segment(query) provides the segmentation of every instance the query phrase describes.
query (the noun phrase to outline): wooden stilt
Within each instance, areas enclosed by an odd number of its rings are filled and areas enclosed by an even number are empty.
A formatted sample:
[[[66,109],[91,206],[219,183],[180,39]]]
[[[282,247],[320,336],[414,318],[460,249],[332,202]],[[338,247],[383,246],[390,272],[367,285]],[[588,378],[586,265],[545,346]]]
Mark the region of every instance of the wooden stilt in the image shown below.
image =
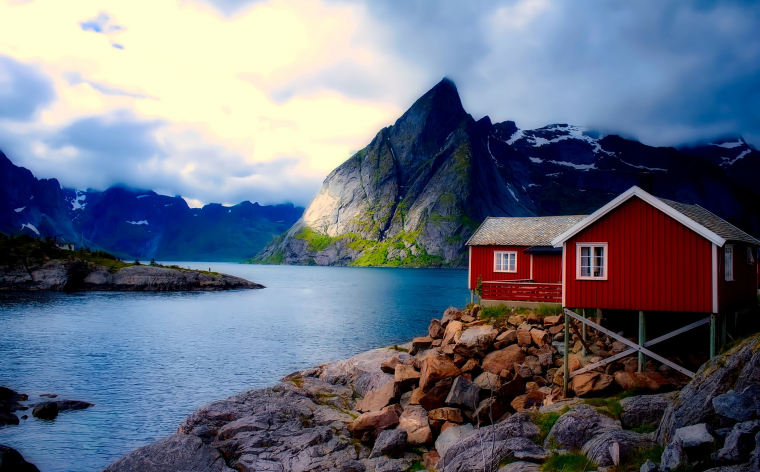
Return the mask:
[[[716,312],[711,314],[710,329],[710,358],[714,357],[716,353],[716,322],[717,316]]]
[[[587,342],[587,330],[586,325],[584,322],[582,325],[582,339],[584,347],[582,349],[582,357],[586,357],[587,353],[586,347],[585,346]],[[586,317],[586,311],[584,308],[582,311],[584,320]]]
[[[474,304],[474,291],[472,290],[470,290],[471,294],[471,299],[470,303],[473,304]]]
[[[726,344],[727,340],[726,335],[727,337],[727,314],[723,314],[720,318],[720,348],[722,349]]]
[[[638,337],[639,345],[643,347],[646,342],[646,320],[645,315],[643,311],[639,311],[639,330]],[[646,358],[643,352],[639,351],[638,354],[638,372],[643,372]]]
[[[596,312],[597,316],[597,324],[601,326],[602,326],[602,309],[598,308],[597,308]]]
[[[564,397],[567,398],[567,394],[569,385],[569,355],[570,333],[570,317],[564,314],[564,362],[563,360],[564,368],[564,374],[563,389]]]

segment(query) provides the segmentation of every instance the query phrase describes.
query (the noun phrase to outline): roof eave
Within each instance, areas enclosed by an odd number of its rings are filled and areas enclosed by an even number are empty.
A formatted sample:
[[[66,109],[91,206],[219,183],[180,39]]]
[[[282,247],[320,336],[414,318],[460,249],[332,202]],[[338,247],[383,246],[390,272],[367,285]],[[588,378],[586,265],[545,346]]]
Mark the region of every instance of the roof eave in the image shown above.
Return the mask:
[[[552,241],[553,247],[561,247],[566,241],[574,236],[584,229],[589,226],[626,201],[634,196],[638,197],[690,229],[694,231],[718,246],[722,247],[727,240],[671,207],[637,186],[634,186],[629,189],[572,227]]]

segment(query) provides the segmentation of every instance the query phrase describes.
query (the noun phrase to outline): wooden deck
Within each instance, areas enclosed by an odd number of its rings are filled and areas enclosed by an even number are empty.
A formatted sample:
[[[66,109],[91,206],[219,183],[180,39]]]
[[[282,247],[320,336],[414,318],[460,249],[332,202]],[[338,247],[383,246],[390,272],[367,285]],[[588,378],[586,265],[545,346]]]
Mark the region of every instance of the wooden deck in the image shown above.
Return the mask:
[[[523,302],[544,303],[562,303],[562,283],[538,283],[528,280],[522,280],[520,281],[496,281],[482,282],[482,298],[486,300],[497,300]]]

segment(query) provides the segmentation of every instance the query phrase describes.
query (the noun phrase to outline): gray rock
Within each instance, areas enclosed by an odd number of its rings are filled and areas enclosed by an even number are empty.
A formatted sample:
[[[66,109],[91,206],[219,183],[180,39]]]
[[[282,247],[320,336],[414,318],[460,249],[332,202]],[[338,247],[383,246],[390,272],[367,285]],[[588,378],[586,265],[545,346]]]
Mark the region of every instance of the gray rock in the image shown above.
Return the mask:
[[[687,455],[681,446],[677,441],[671,441],[665,448],[661,457],[660,468],[663,472],[668,472],[676,469],[680,466],[688,463]]]
[[[581,404],[560,417],[551,429],[544,443],[544,447],[548,449],[555,447],[564,447],[568,449],[579,449],[596,435],[609,430],[618,430],[622,429],[619,422],[596,411],[594,407],[585,404]]]
[[[460,376],[455,378],[445,402],[448,406],[459,406],[471,410],[476,409],[479,401],[480,387],[476,384],[462,376]]]
[[[235,472],[226,466],[224,459],[218,450],[211,446],[203,444],[200,438],[194,436],[178,433],[136,450],[115,462],[106,468],[103,472],[173,472],[177,471],[190,472]]]
[[[715,429],[727,426],[722,418],[714,409],[712,400],[732,389],[740,392],[750,385],[760,383],[760,336],[755,335],[724,354],[715,357],[704,364],[699,370],[696,375],[676,396],[672,405],[666,409],[660,426],[656,433],[656,440],[661,444],[669,442],[678,428],[699,423],[707,423]]]
[[[341,465],[340,472],[365,472],[366,468],[363,463],[355,460],[350,460]]]
[[[629,429],[648,425],[656,427],[658,426],[665,410],[672,404],[674,394],[670,393],[667,394],[632,396],[619,401],[623,409],[620,419],[623,427]]]
[[[38,468],[32,464],[26,461],[20,453],[11,447],[0,445],[0,472],[39,472]]]
[[[454,352],[465,357],[482,357],[492,344],[498,334],[498,330],[493,329],[491,325],[482,325],[468,328],[462,334],[454,349]]]
[[[713,455],[713,459],[720,463],[741,463],[749,461],[751,454],[756,446],[755,437],[760,431],[760,419],[736,424],[730,433],[726,437],[723,448]]]
[[[648,459],[647,460],[640,468],[639,472],[659,472],[659,468],[658,467],[655,463]]]
[[[361,461],[367,472],[401,472],[407,470],[415,460],[419,460],[419,456],[409,453],[400,458],[390,458],[386,456],[378,456],[380,457],[362,459]]]
[[[403,456],[407,438],[407,431],[400,429],[395,429],[391,430],[383,430],[378,436],[372,451],[370,455],[370,459],[384,455],[395,458]]]
[[[56,402],[41,402],[43,403],[36,404],[33,409],[32,415],[40,419],[51,420],[56,418],[59,412],[58,406]]]
[[[498,472],[541,472],[541,466],[537,464],[529,462],[521,461],[517,461],[506,465],[498,470]]]
[[[453,426],[448,428],[439,435],[435,442],[436,449],[440,455],[445,454],[446,450],[460,438],[468,435],[475,429],[469,424],[465,424],[460,426]]]
[[[708,446],[714,442],[714,437],[708,432],[706,424],[702,423],[680,428],[675,431],[674,438],[687,452],[692,449],[694,449]]]
[[[498,441],[486,441],[474,443],[471,447],[465,448],[453,457],[446,455],[438,464],[438,468],[447,472],[481,472],[485,470],[493,470],[498,468],[498,464],[507,459],[515,459],[540,462],[548,456],[547,452],[530,439],[521,437],[516,437]],[[478,436],[476,432],[469,436]]]
[[[736,393],[733,389],[712,399],[712,404],[715,412],[722,416],[741,422],[745,422],[760,417],[760,385],[753,384],[746,387],[741,393]]]
[[[609,467],[615,465],[610,453],[611,447],[616,443],[618,444],[620,464],[623,462],[638,450],[650,448],[657,446],[657,443],[645,435],[626,430],[607,430],[596,435],[582,446],[582,452],[592,461],[601,467]]]
[[[707,470],[704,472],[755,472],[759,469],[754,469],[748,464],[742,464],[736,465],[724,466],[713,468]]]

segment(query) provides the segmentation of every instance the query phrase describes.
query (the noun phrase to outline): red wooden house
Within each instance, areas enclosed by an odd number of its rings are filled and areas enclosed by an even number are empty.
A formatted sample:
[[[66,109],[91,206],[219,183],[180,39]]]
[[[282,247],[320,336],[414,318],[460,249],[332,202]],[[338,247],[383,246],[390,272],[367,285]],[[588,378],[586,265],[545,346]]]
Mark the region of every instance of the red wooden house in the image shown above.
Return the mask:
[[[760,241],[701,207],[658,198],[634,186],[551,241],[555,248],[563,248],[563,307],[668,312],[711,313],[729,313],[757,304],[757,251]]]
[[[562,249],[552,247],[551,241],[561,234],[581,221],[585,216],[559,216],[555,217],[489,217],[481,225],[466,244],[469,248],[469,289],[481,291],[481,303],[485,306],[491,304],[502,303],[512,306],[535,306],[541,303],[560,304],[562,299]]]

